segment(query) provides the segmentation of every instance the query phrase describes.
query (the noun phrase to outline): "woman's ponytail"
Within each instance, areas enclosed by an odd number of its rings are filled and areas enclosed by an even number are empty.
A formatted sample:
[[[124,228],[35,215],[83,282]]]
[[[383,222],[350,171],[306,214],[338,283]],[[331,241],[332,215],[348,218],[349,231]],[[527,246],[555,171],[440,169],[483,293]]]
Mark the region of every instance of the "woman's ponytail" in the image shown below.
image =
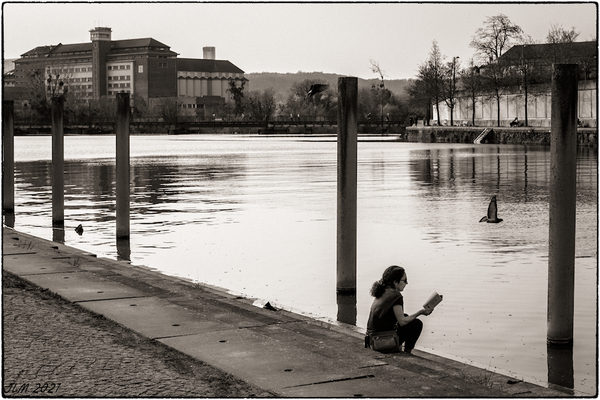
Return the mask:
[[[376,298],[379,298],[385,291],[386,286],[383,284],[382,280],[377,280],[379,281],[374,282],[371,289],[371,295]]]

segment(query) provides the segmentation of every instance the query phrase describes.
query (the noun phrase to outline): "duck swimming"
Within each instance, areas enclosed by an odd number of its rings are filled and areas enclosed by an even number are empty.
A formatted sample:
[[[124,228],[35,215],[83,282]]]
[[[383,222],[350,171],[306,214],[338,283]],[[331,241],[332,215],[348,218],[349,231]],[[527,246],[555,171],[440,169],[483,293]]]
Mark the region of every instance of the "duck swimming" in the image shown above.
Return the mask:
[[[81,224],[80,224],[75,228],[75,232],[79,234],[80,236],[82,235],[84,230]]]
[[[479,222],[498,223],[504,220],[500,218],[498,218],[497,213],[497,203],[495,194],[492,198],[488,207],[487,216],[482,217]]]

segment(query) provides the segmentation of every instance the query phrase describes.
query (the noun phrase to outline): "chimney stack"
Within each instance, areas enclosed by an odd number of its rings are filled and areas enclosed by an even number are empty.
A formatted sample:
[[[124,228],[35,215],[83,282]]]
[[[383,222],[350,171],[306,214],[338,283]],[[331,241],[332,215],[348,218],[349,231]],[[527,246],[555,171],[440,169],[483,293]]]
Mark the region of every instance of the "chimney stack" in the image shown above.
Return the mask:
[[[216,58],[216,51],[215,47],[203,47],[203,58],[206,59],[215,60]]]

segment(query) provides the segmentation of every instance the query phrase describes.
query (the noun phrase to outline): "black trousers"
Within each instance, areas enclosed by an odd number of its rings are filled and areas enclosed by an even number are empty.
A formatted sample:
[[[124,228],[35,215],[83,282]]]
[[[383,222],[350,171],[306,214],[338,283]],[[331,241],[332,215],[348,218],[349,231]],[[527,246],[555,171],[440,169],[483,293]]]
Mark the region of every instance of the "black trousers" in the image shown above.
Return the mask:
[[[404,343],[404,350],[409,352],[414,349],[415,345],[421,334],[423,327],[423,323],[418,319],[416,319],[403,326],[396,324],[395,329],[398,335],[400,340],[400,344]]]

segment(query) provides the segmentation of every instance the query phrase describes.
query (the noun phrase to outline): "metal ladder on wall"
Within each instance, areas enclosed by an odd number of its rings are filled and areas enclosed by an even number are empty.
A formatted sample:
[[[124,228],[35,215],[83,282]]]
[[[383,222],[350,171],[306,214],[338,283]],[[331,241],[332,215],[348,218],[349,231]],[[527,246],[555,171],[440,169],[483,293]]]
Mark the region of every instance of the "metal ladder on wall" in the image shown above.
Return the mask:
[[[476,144],[481,144],[481,142],[485,137],[491,130],[491,128],[485,128],[477,137],[474,141],[473,143]]]

